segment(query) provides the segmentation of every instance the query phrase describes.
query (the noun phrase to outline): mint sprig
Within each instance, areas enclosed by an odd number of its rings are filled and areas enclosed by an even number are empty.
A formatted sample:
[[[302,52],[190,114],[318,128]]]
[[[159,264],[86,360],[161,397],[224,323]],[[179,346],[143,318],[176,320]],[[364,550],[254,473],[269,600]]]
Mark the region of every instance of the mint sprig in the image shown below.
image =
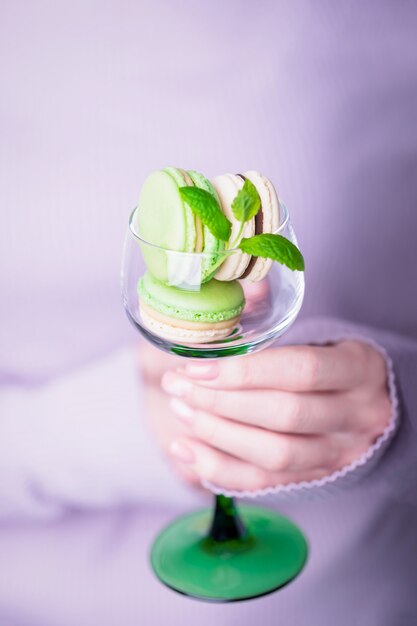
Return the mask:
[[[282,264],[293,270],[304,271],[304,259],[299,249],[293,243],[283,236],[276,234],[267,234],[256,235],[250,238],[243,238],[238,247],[244,252],[258,257],[269,258]]]
[[[253,218],[258,212],[261,206],[261,200],[258,191],[252,182],[248,179],[246,179],[243,186],[234,199],[231,206],[234,215],[237,220],[241,222],[246,222]]]
[[[228,246],[229,250],[236,245],[244,252],[252,256],[268,258],[286,266],[292,270],[304,271],[304,259],[299,249],[289,240],[281,235],[266,233],[243,239],[238,243],[245,223],[254,217],[261,207],[261,201],[258,192],[252,182],[246,179],[242,188],[234,199],[232,205],[232,210],[235,218],[242,223],[238,235],[233,243]],[[193,186],[179,187],[180,196],[193,212],[216,238],[225,242],[229,242],[232,226],[230,222],[224,214],[218,201],[214,195],[203,189]]]
[[[226,242],[229,240],[231,232],[231,224],[224,214],[216,198],[206,190],[192,186],[179,187],[179,192],[182,198],[188,205],[194,213],[216,238]]]

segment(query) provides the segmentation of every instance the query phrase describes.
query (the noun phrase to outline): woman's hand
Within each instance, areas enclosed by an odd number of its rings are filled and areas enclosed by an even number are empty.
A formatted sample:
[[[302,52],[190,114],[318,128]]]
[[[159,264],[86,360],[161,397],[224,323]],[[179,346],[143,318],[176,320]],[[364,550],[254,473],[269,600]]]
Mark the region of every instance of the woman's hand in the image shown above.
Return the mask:
[[[198,476],[226,489],[256,490],[271,486],[320,478],[348,464],[365,452],[386,427],[391,411],[387,387],[386,363],[381,354],[367,344],[356,341],[344,341],[336,345],[279,347],[243,357],[218,361],[188,362],[180,369],[168,371],[162,377],[162,388],[172,396],[171,407],[181,422],[187,426],[188,432],[171,443],[170,452],[183,466],[192,469]]]
[[[146,417],[149,427],[157,441],[162,452],[168,456],[175,469],[183,480],[196,486],[200,484],[198,477],[189,466],[176,460],[169,452],[172,442],[177,438],[187,435],[188,431],[187,427],[179,421],[175,419],[175,415],[170,407],[169,400],[166,394],[161,389],[161,376],[171,368],[179,367],[183,362],[182,358],[167,354],[147,343],[141,342],[138,347],[138,365],[141,378],[143,382],[143,399],[146,409]],[[142,415],[141,419],[146,418]]]

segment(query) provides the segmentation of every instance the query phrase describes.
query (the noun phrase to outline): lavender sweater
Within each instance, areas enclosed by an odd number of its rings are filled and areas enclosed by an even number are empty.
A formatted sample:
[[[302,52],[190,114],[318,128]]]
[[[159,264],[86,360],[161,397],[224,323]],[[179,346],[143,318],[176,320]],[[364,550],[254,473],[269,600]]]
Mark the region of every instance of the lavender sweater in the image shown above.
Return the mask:
[[[271,625],[410,626],[417,623],[417,535],[417,315],[416,240],[417,226],[416,125],[417,95],[417,8],[414,2],[237,2],[80,2],[14,2],[2,2],[0,25],[0,79],[4,95],[1,105],[0,191],[2,224],[0,231],[0,563],[0,626],[57,626],[162,624]],[[374,343],[387,357],[393,418],[380,440],[357,462],[320,482],[275,489],[266,494],[246,494],[293,517],[305,530],[312,546],[309,563],[301,578],[280,592],[253,602],[221,606],[197,603],[170,592],[154,580],[145,561],[152,536],[167,520],[205,500],[176,480],[147,431],[145,410],[132,347],[136,338],[123,315],[119,298],[120,255],[127,216],[146,173],[169,164],[200,169],[210,175],[256,167],[274,179],[291,212],[307,263],[305,307],[285,342],[323,342],[353,335]]]

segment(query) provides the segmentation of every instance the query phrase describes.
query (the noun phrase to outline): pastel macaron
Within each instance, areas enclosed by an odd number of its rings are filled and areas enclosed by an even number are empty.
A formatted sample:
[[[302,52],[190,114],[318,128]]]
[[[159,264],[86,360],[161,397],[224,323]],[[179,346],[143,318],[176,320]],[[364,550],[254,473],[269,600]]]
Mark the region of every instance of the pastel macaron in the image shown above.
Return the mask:
[[[227,173],[215,177],[212,182],[220,200],[222,211],[232,225],[229,246],[235,241],[241,227],[241,222],[235,219],[232,209],[232,203],[238,193],[242,188],[244,183],[244,179],[236,174]],[[216,280],[227,281],[238,279],[245,271],[251,259],[251,256],[238,250],[228,254],[215,275]],[[242,232],[242,237],[252,237],[255,233],[255,227],[254,218],[244,224]]]
[[[155,248],[142,248],[148,269],[163,282],[180,281],[205,282],[213,276],[219,260],[219,256],[225,247],[225,243],[216,238],[181,197],[179,189],[184,186],[195,186],[205,190],[219,200],[212,183],[200,173],[193,170],[189,171],[180,168],[168,167],[150,174],[143,184],[138,205],[137,220],[136,226],[140,237]],[[183,253],[202,253],[199,259],[200,265],[200,276],[195,275],[198,270],[196,258],[170,254],[165,251],[175,251]]]
[[[275,189],[270,180],[258,172],[253,170],[240,174],[225,174],[215,177],[212,181],[220,199],[223,212],[232,224],[232,231],[228,246],[236,248],[242,238],[267,233],[273,233],[279,228],[281,211],[278,197]],[[258,257],[254,257],[235,249],[226,258],[215,275],[217,280],[225,281],[239,279],[246,279],[251,282],[258,282],[266,276],[272,266],[273,260]],[[255,217],[245,223],[243,229],[240,231],[241,223],[233,215],[232,204],[238,192],[243,186],[246,179],[250,180],[257,190],[261,201],[261,206]],[[236,241],[239,231],[242,235]]]
[[[166,168],[165,170],[155,171],[147,177],[142,187],[138,204],[137,221],[136,227],[141,238],[155,246],[166,249],[184,252],[195,252],[198,235],[200,228],[191,209],[182,199],[179,192],[179,187],[189,184],[183,172],[175,168]]]
[[[277,193],[273,185],[269,179],[256,171],[252,170],[244,173],[243,177],[250,180],[254,185],[258,192],[261,202],[260,208],[254,219],[255,235],[267,233],[273,233],[277,231],[280,225],[281,217],[281,209]],[[262,280],[267,274],[272,267],[273,261],[270,259],[252,256],[250,261],[244,272],[240,277],[251,282],[257,282]]]
[[[201,258],[202,266],[202,276],[203,282],[210,279],[215,274],[219,259],[222,252],[225,248],[225,242],[220,240],[213,235],[209,229],[209,228],[203,225],[203,243],[202,250],[203,254]],[[220,200],[214,187],[210,181],[202,174],[194,170],[188,170],[188,175],[191,179],[193,184],[197,187],[206,191],[216,199],[220,205]]]
[[[188,291],[169,286],[159,281],[147,271],[139,281],[138,288],[140,311],[142,321],[145,327],[157,336],[176,342],[197,343],[207,343],[226,338],[234,331],[239,324],[239,320],[245,304],[243,289],[238,281],[222,282],[213,279],[203,284],[198,291]]]

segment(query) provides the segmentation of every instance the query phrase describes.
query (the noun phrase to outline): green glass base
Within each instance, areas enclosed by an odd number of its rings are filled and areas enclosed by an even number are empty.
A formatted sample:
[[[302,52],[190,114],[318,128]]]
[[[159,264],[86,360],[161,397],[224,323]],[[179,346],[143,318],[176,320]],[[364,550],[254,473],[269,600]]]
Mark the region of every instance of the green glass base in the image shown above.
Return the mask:
[[[213,510],[204,509],[179,518],[165,528],[155,540],[151,553],[151,563],[157,577],[165,584],[180,593],[207,601],[227,602],[253,598],[267,594],[284,586],[297,576],[304,567],[308,552],[306,539],[300,529],[288,519],[264,508],[240,505],[239,512],[248,533],[242,538],[219,542],[207,537]]]

